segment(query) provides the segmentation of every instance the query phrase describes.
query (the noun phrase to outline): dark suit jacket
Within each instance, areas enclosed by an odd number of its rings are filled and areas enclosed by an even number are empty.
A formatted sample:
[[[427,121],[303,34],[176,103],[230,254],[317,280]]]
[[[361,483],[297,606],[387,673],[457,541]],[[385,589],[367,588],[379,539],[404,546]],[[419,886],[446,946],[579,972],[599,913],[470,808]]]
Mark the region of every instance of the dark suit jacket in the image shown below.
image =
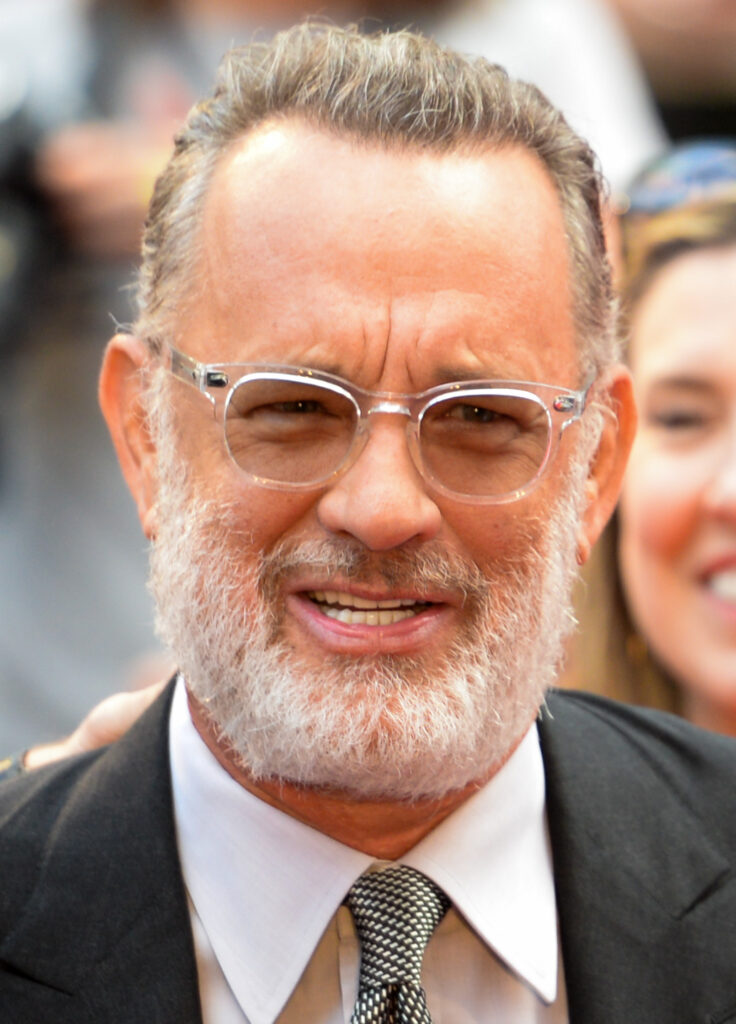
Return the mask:
[[[587,695],[552,694],[541,727],[549,815],[571,1024],[725,1024],[736,1019],[736,743],[697,731],[670,716],[624,708]],[[0,787],[0,1023],[15,1024],[200,1024],[193,945],[175,841],[166,740],[168,693],[115,746],[8,782]]]

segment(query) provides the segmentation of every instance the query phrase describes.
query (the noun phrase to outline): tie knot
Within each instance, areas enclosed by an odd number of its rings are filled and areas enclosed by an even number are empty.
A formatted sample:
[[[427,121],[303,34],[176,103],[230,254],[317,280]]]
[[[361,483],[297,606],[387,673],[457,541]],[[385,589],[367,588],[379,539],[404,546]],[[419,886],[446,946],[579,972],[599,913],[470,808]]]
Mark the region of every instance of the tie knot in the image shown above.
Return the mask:
[[[376,986],[406,982],[420,984],[421,967],[426,945],[450,904],[442,890],[420,872],[408,866],[400,865],[360,876],[349,891],[346,901],[352,914],[361,945],[360,986]]]

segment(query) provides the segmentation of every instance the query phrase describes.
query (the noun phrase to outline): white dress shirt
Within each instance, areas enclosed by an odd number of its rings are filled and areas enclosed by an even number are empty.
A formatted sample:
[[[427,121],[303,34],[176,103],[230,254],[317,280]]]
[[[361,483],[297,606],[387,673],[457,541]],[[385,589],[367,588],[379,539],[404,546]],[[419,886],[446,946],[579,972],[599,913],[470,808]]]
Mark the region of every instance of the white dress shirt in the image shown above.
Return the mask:
[[[172,708],[170,734],[175,817],[182,868],[190,903],[204,1024],[348,1024],[356,997],[360,954],[351,914],[341,903],[356,877],[376,863],[372,857],[346,846],[265,803],[236,783],[211,754],[192,724],[183,683],[179,679]],[[568,1018],[557,932],[555,897],[544,807],[544,775],[536,728],[532,728],[502,770],[401,859],[433,879],[447,894],[453,905],[428,943],[421,976],[434,1024],[564,1024]]]

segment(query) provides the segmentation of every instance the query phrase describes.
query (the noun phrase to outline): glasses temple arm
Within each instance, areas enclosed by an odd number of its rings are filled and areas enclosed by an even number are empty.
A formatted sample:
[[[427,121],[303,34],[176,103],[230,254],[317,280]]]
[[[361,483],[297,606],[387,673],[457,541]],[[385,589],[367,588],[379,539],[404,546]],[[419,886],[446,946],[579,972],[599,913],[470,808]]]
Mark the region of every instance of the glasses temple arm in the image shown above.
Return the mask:
[[[204,374],[204,366],[196,360],[169,345],[169,370],[176,378],[190,384],[198,389],[202,390]]]

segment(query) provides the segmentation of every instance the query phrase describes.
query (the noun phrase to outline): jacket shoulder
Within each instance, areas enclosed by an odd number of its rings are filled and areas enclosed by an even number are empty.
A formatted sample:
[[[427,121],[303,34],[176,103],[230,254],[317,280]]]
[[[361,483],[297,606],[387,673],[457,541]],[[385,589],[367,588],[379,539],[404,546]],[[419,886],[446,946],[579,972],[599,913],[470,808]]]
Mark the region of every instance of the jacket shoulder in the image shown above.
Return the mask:
[[[552,692],[538,724],[546,778],[547,809],[570,1019],[606,1024],[648,1020],[680,1022],[733,1020],[736,1000],[732,969],[734,925],[736,918],[736,740],[708,733],[674,716],[575,692]]]
[[[654,756],[658,753],[665,757],[691,759],[696,763],[702,758],[704,764],[720,765],[726,770],[736,767],[736,739],[703,729],[672,713],[626,703],[594,694],[575,690],[552,689],[549,693],[540,717],[554,728],[558,719],[564,732],[567,728],[584,729],[598,739],[605,736],[649,750]]]
[[[736,816],[733,812],[736,789],[736,739],[704,730],[671,713],[629,705],[595,695],[574,691],[555,690],[550,693],[540,719],[540,734],[548,780],[553,793],[562,783],[564,791],[586,802],[603,793],[610,809],[629,807],[629,815],[662,800],[661,809],[676,801],[691,811],[695,817],[707,821],[712,834],[721,836],[730,846],[736,842]]]
[[[170,692],[158,700],[124,737],[112,746],[0,784],[0,1020],[23,1024],[52,1019],[62,1024],[100,1024],[104,1021],[131,1022],[200,1021],[193,946],[186,897],[177,851],[168,759],[167,730]]]

